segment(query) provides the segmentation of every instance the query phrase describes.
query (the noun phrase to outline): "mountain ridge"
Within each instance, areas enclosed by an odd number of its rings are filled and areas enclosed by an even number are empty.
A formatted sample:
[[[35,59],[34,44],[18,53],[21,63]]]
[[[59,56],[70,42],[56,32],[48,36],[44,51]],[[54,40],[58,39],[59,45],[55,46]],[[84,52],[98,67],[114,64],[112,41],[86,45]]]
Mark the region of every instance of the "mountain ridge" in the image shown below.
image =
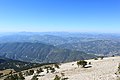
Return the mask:
[[[86,59],[93,58],[96,56],[94,55],[88,54],[81,51],[74,51],[67,49],[61,49],[54,46],[41,43],[37,43],[23,42],[16,42],[12,43],[4,43],[0,44],[0,56],[6,57],[12,59],[24,61],[31,62],[36,62],[47,63],[62,62],[66,62],[75,60]],[[71,56],[72,54],[72,58]],[[79,56],[76,56],[77,55]]]

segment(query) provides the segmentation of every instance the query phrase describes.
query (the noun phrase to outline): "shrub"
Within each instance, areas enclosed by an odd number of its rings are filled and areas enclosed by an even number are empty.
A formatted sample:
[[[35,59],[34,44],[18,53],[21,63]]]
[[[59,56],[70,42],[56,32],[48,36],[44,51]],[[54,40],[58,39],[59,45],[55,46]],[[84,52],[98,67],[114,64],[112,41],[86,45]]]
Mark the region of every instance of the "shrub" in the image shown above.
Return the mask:
[[[94,58],[94,60],[98,60],[98,58]]]
[[[36,73],[38,74],[42,72],[43,72],[42,68],[38,69],[37,69]]]
[[[59,69],[60,68],[58,64],[53,65],[56,66],[54,67]]]
[[[101,58],[101,60],[105,57],[103,56],[99,57]]]
[[[42,68],[39,69],[40,72],[44,72]]]
[[[52,68],[50,68],[52,74],[53,73],[55,72],[55,68],[50,67]]]
[[[7,76],[4,80],[17,80],[12,76],[14,75],[9,75],[11,76]]]
[[[86,67],[84,66],[87,65],[87,62],[83,60],[81,60],[77,62],[78,68],[80,64],[82,67]]]
[[[64,75],[65,77],[65,73],[61,73],[62,78]]]
[[[60,80],[61,78],[61,76],[60,78],[57,74],[54,79],[55,80]]]
[[[0,73],[0,78],[3,74],[4,73]]]
[[[37,76],[35,75],[34,75],[31,80],[38,80]]]
[[[90,65],[91,65],[91,62],[87,63]]]
[[[16,74],[15,74],[12,76],[16,79],[18,79],[18,75]]]
[[[18,76],[19,74],[18,79],[21,80],[25,80],[25,78],[23,76],[22,72],[19,72]]]
[[[34,70],[30,70],[29,73],[29,75],[33,75],[34,74]]]
[[[7,76],[4,80],[25,80],[25,79],[22,74],[22,73],[21,71],[18,75],[16,74]]]
[[[62,80],[68,80],[68,77],[64,78],[60,79]]]
[[[119,62],[118,71],[120,75],[120,64]]]
[[[29,76],[29,72],[27,70],[25,73],[26,76]]]
[[[47,73],[49,73],[49,69],[47,67],[46,71],[47,69]]]
[[[112,55],[113,58],[115,55]]]

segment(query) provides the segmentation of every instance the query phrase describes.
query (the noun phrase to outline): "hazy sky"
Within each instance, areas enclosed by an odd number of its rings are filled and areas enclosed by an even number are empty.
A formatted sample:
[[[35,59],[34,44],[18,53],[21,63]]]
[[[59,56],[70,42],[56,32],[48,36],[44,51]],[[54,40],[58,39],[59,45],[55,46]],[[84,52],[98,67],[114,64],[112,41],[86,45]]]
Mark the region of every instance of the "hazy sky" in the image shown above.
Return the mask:
[[[35,32],[54,31],[58,31],[77,32],[118,32],[116,33],[120,32],[120,0],[0,0],[0,32],[9,32],[24,31]]]

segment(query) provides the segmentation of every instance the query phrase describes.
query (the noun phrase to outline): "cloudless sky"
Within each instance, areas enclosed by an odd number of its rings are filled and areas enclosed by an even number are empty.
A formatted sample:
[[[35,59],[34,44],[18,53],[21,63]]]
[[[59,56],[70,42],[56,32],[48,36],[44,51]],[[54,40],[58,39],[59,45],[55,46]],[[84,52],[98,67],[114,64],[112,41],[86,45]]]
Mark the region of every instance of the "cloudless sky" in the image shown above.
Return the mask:
[[[18,32],[22,31],[35,32],[59,31],[76,32],[107,32],[120,33],[120,0],[0,0],[0,32]]]

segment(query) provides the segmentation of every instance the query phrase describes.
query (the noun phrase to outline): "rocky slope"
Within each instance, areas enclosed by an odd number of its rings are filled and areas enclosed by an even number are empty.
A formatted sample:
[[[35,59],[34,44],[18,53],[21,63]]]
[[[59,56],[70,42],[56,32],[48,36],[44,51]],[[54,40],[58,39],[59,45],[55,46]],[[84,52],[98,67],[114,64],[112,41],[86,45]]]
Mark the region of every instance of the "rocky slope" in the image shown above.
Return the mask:
[[[88,68],[83,68],[81,67],[77,68],[79,67],[75,64],[78,62],[73,62],[65,63],[60,65],[60,69],[57,69],[55,73],[44,73],[44,76],[38,76],[39,79],[37,80],[52,80],[56,77],[54,76],[57,75],[61,77],[62,77],[61,73],[64,73],[65,76],[64,77],[69,79],[67,80],[118,80],[120,79],[120,75],[119,74],[115,74],[118,70],[118,66],[120,62],[120,57],[109,57],[107,58],[102,59],[104,60],[98,59],[100,60],[86,60],[87,62],[91,62],[92,67]],[[33,75],[31,76],[24,77],[26,78],[26,80],[30,80],[31,79]],[[43,73],[39,74],[39,75],[43,75],[41,74]]]

